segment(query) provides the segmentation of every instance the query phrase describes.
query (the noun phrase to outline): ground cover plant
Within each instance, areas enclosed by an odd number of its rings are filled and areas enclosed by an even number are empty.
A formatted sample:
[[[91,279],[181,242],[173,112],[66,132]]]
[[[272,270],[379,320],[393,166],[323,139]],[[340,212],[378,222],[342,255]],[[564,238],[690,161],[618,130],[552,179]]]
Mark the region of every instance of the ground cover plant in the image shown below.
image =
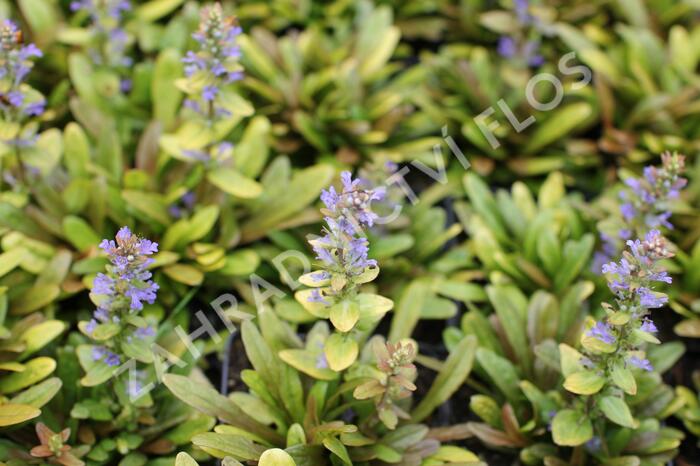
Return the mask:
[[[0,0],[0,465],[32,464],[153,466],[210,464],[275,466],[408,465],[684,466],[700,463],[700,213],[700,167],[697,154],[700,27],[698,6],[693,1],[408,0],[404,1]]]

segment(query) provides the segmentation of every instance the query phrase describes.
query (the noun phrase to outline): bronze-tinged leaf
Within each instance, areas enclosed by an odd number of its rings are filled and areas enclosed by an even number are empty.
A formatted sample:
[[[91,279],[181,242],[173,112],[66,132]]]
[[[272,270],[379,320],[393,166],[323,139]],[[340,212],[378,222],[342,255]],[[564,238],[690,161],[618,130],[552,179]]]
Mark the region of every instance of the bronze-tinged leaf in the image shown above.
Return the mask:
[[[499,431],[483,423],[468,422],[470,431],[483,442],[495,447],[515,448],[521,446],[518,442],[510,438],[505,432]]]

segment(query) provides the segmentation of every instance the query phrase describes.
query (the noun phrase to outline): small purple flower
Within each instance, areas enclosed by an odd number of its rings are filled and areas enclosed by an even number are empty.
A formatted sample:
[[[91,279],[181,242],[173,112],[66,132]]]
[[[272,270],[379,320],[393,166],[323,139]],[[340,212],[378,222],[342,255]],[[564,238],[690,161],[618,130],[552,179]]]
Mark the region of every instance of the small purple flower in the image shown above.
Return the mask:
[[[586,446],[588,450],[592,452],[599,452],[602,446],[602,442],[601,439],[597,436],[593,436],[590,440],[586,442]]]
[[[98,324],[96,320],[95,319],[91,319],[88,323],[85,328],[87,333],[91,335],[95,330]]]
[[[130,286],[125,292],[126,297],[130,298],[130,310],[142,310],[143,306],[142,301],[153,304],[156,298],[156,293],[159,288],[157,284],[152,282],[148,282],[143,287],[137,286]]]
[[[622,215],[624,219],[628,221],[634,218],[636,214],[636,211],[634,207],[631,203],[625,203],[620,206],[620,210]]]
[[[24,113],[28,116],[39,116],[44,113],[45,109],[46,102],[42,100],[43,101],[34,102],[27,104],[24,109]]]
[[[517,53],[517,46],[515,41],[512,37],[508,36],[501,36],[498,43],[497,50],[500,55],[505,58],[513,58]]]
[[[121,361],[120,357],[103,346],[93,346],[91,355],[93,360],[97,362],[102,361],[108,365],[114,367],[119,365]]]
[[[665,295],[658,295],[656,294],[648,288],[644,287],[641,287],[636,290],[636,292],[639,297],[641,307],[650,308],[656,308],[661,307],[668,302],[668,297]]]
[[[582,357],[579,362],[582,366],[588,369],[591,369],[595,367],[595,365],[591,359],[587,357]]]
[[[314,282],[318,282],[330,278],[330,274],[325,271],[321,271],[311,274],[311,277]]]
[[[307,299],[308,302],[315,302],[320,303],[325,305],[329,305],[331,303],[328,301],[323,297],[318,289],[313,289],[310,295]]]
[[[657,327],[655,325],[651,319],[645,318],[640,328],[643,331],[649,333],[657,333],[658,331]]]
[[[329,367],[327,359],[324,353],[322,353],[316,358],[316,362],[315,367],[318,369],[326,369]]]
[[[595,326],[590,329],[587,333],[587,336],[595,338],[602,342],[610,345],[614,344],[616,340],[615,336],[611,332],[610,326],[605,323],[601,322],[597,322]]]
[[[632,365],[640,369],[642,369],[646,371],[650,371],[654,370],[652,365],[648,359],[642,359],[635,356],[632,356],[626,360]]]
[[[107,349],[103,346],[93,346],[91,356],[92,354],[92,359],[95,361],[99,361],[103,359],[107,354],[108,353]]]
[[[519,22],[524,25],[527,25],[531,23],[533,19],[529,12],[529,0],[514,0],[515,11]]]
[[[149,324],[149,326],[137,328],[134,333],[134,334],[137,338],[142,339],[150,337],[155,336],[155,329],[151,326]]]
[[[93,282],[93,287],[92,292],[96,294],[110,294],[113,292],[114,280],[103,273],[99,273]]]
[[[213,101],[216,97],[219,91],[219,89],[215,86],[205,86],[202,92],[202,96],[205,101]]]
[[[9,103],[14,107],[19,108],[23,105],[24,99],[24,95],[19,91],[11,91],[6,94],[6,97]]]
[[[527,41],[523,47],[523,55],[528,65],[532,67],[537,67],[541,66],[544,62],[544,57],[539,53],[540,43],[539,41]]]
[[[108,366],[115,367],[119,365],[120,365],[121,361],[120,357],[116,354],[111,352],[108,352],[107,356],[105,357],[104,361]]]

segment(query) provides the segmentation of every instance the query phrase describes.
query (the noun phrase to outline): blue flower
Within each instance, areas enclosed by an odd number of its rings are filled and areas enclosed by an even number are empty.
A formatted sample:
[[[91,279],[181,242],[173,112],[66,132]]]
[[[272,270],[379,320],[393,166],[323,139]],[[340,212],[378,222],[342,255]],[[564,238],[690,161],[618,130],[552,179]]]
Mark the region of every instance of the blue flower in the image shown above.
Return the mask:
[[[644,287],[639,287],[636,291],[640,301],[640,306],[647,308],[656,308],[661,307],[668,302],[668,297],[662,294],[658,295],[656,294],[648,288]]]
[[[93,346],[92,351],[92,359],[97,362],[101,361],[112,367],[120,365],[121,360],[119,356],[103,346]]]
[[[136,328],[135,332],[134,330],[134,334],[137,338],[141,339],[149,337],[155,336],[155,331],[154,327],[150,326]]]
[[[642,359],[635,356],[631,356],[631,357],[627,359],[627,362],[636,367],[642,369],[646,371],[650,371],[654,370],[652,365],[648,359]]]
[[[321,353],[318,357],[317,355],[315,367],[318,369],[326,369],[329,367],[327,359],[324,353]]]
[[[513,58],[517,53],[517,45],[515,41],[516,40],[509,36],[501,36],[498,43],[497,50],[499,54],[505,58]]]
[[[595,338],[602,342],[610,345],[614,344],[616,340],[615,336],[611,333],[611,329],[609,325],[605,323],[601,322],[597,322],[594,327],[593,327],[587,332],[587,336]]]
[[[643,331],[649,333],[656,333],[658,330],[653,321],[647,318],[645,318],[640,328]]]
[[[117,366],[121,363],[121,359],[120,358],[117,354],[110,352],[109,352],[105,358],[104,361],[108,366],[112,366],[113,367]]]

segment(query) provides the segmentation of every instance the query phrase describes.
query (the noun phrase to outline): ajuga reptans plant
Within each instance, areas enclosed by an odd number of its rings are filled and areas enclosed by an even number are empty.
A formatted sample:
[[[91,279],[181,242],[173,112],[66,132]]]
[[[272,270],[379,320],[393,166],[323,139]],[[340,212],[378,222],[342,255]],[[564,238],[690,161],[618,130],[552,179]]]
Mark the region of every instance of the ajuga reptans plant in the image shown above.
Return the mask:
[[[2,114],[2,130],[0,136],[2,165],[9,166],[7,154],[14,154],[15,176],[21,180],[26,177],[24,163],[22,159],[22,149],[34,144],[37,138],[38,124],[37,117],[43,115],[46,101],[43,96],[27,84],[26,80],[33,67],[33,60],[42,57],[42,53],[34,43],[25,44],[23,40],[23,33],[13,21],[6,19],[0,25],[0,110]],[[6,182],[14,186],[16,178],[7,173],[3,172],[4,178],[0,183]]]
[[[99,273],[94,280],[92,292],[97,305],[91,320],[81,324],[82,331],[97,343],[91,349],[92,360],[96,365],[86,368],[88,374],[83,382],[87,385],[96,385],[106,380],[94,380],[90,377],[91,371],[96,372],[101,365],[116,367],[125,362],[125,358],[140,358],[144,349],[148,352],[150,346],[145,342],[150,342],[155,334],[154,326],[139,314],[145,303],[154,304],[158,285],[151,280],[152,274],[147,268],[154,260],[149,257],[158,251],[158,244],[133,234],[128,227],[123,227],[117,232],[115,240],[103,240],[99,247],[110,257],[106,273]],[[134,398],[139,397],[142,386],[141,382],[133,377],[126,382],[127,395]],[[103,369],[99,374],[112,374]]]
[[[621,191],[619,195],[621,203],[619,207],[619,215],[601,223],[601,232],[602,249],[595,254],[593,265],[593,272],[600,273],[604,264],[618,256],[625,241],[633,237],[643,237],[649,230],[664,228],[672,230],[673,226],[669,220],[671,216],[670,203],[678,199],[681,191],[687,185],[687,180],[681,176],[685,168],[685,156],[675,153],[666,152],[661,155],[662,163],[661,167],[645,166],[642,178],[631,177],[625,180],[626,189]]]
[[[602,269],[608,278],[608,286],[616,298],[613,304],[604,304],[605,316],[597,321],[590,320],[581,341],[584,356],[576,361],[576,351],[562,344],[562,368],[566,377],[563,385],[569,392],[579,395],[570,408],[557,412],[552,424],[553,440],[560,445],[577,446],[596,439],[587,446],[591,454],[602,458],[611,455],[606,443],[611,442],[610,431],[605,428],[608,422],[632,429],[638,428],[638,421],[634,419],[624,395],[634,396],[637,392],[637,383],[635,375],[638,371],[652,371],[653,367],[645,353],[645,345],[660,343],[655,335],[657,329],[650,317],[651,309],[662,307],[668,300],[667,296],[654,290],[659,283],[671,283],[671,276],[660,266],[660,262],[673,256],[666,239],[656,230],[651,230],[643,239],[629,240],[620,260],[606,264]]]

